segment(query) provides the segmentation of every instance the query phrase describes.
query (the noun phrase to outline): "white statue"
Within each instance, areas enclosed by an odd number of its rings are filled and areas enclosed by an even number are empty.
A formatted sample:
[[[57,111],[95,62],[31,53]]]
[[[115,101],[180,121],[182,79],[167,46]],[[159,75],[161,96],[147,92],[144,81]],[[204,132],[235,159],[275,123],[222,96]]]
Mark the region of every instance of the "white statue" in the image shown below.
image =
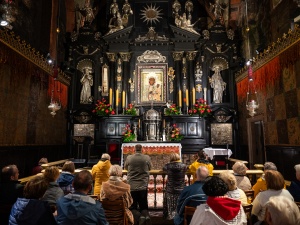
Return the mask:
[[[202,68],[199,62],[197,62],[196,65],[195,72],[195,76],[196,80],[194,81],[201,82],[202,82],[202,77],[203,75]]]
[[[91,73],[91,68],[86,67],[86,68],[83,69],[83,75],[80,81],[82,85],[82,88],[80,96],[80,103],[83,104],[88,104],[93,102],[93,98],[91,95],[91,86],[93,86],[93,77]]]
[[[220,73],[220,67],[218,66],[214,66],[212,70],[215,72],[209,80],[211,86],[214,90],[213,95],[213,102],[216,103],[222,103],[223,92],[224,92],[226,88],[226,84],[223,80]]]

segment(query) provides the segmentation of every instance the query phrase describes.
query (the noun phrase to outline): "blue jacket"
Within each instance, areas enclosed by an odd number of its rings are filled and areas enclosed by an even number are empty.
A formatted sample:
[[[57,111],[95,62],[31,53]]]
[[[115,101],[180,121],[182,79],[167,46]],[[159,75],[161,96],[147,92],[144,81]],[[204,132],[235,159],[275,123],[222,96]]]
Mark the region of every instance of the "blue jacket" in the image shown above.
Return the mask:
[[[9,219],[9,225],[42,225],[40,224],[47,225],[55,225],[57,224],[49,206],[47,202],[40,200],[32,199],[18,198],[12,208]]]
[[[65,225],[106,225],[110,224],[106,221],[104,210],[101,203],[97,201],[86,195],[76,192],[73,194],[69,194],[61,198],[57,202],[57,217],[56,219],[58,224]]]
[[[62,171],[62,172],[57,180],[57,184],[58,183],[60,187],[64,187],[69,185],[73,185],[72,184],[74,178],[74,175],[70,173],[67,173]]]
[[[296,181],[292,181],[291,184],[287,189],[293,197],[295,202],[300,202],[300,181],[298,180],[294,180]]]

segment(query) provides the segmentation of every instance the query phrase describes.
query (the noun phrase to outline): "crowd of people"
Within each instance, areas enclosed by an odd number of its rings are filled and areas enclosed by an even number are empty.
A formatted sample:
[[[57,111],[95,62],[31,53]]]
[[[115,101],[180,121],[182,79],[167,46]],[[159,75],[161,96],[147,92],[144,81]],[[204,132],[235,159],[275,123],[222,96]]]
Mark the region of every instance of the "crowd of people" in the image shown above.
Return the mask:
[[[142,146],[138,144],[135,148],[135,154],[127,156],[123,168],[127,170],[127,179],[124,180],[121,165],[111,164],[109,154],[103,153],[98,163],[94,165],[91,171],[85,170],[75,173],[75,164],[71,161],[66,161],[61,172],[56,166],[51,166],[35,176],[24,186],[18,183],[19,173],[17,165],[10,165],[3,167],[1,172],[0,193],[1,224],[17,225],[26,224],[60,224],[64,225],[79,224],[98,224],[105,225],[110,224],[109,211],[100,203],[106,200],[113,202],[119,199],[123,202],[127,224],[132,225],[142,225],[151,224],[148,206],[148,187],[150,172],[152,165],[150,157],[142,153]],[[300,214],[299,209],[295,202],[300,201],[300,164],[295,166],[296,178],[287,188],[284,179],[274,163],[268,161],[264,165],[264,173],[253,186],[246,175],[247,167],[243,162],[237,162],[232,166],[233,172],[224,169],[219,175],[212,176],[214,166],[203,150],[199,150],[195,161],[189,167],[181,161],[179,153],[170,153],[170,162],[163,166],[162,170],[166,173],[167,177],[163,201],[163,215],[166,220],[173,220],[175,225],[184,225],[184,210],[185,206],[195,207],[195,211],[189,222],[193,225],[229,225],[233,224],[240,225],[246,225],[248,220],[243,207],[252,203],[251,222],[255,225],[263,224],[272,225],[300,225]],[[193,181],[191,185],[187,185],[186,178],[187,169],[192,173]],[[253,189],[254,197],[249,203],[245,192]]]

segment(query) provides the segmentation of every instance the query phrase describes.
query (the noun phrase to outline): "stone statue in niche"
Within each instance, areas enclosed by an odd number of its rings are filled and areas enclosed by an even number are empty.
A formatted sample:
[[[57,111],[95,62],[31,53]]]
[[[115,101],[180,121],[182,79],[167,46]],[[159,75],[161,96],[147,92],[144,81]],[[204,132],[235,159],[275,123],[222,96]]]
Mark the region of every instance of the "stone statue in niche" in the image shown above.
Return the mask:
[[[84,68],[83,69],[83,75],[80,81],[82,85],[82,87],[80,97],[80,103],[83,104],[89,104],[93,102],[93,98],[91,95],[91,86],[93,86],[93,80],[92,69],[88,67]]]
[[[221,67],[217,65],[212,68],[212,69],[215,73],[213,74],[211,78],[209,78],[209,82],[212,88],[214,89],[213,94],[213,102],[216,103],[222,103],[223,92],[224,92],[226,88],[226,84],[223,80],[220,73],[221,69]]]
[[[76,11],[80,11],[78,12],[82,15],[79,16],[79,25],[78,27],[88,26],[92,23],[95,18],[95,16],[96,8],[93,9],[91,5],[90,0],[85,0],[84,6],[82,7],[81,8],[78,4],[76,7]]]
[[[196,77],[195,81],[200,82],[202,82],[202,77],[203,75],[202,68],[199,62],[196,63],[195,74],[195,79]]]
[[[223,13],[226,8],[226,4],[222,3],[221,4],[219,0],[215,0],[215,3],[213,4],[210,3],[211,7],[210,8],[212,13],[214,14],[215,18],[216,19],[220,20],[223,19]]]
[[[128,0],[125,0],[125,3],[123,4],[122,11],[123,15],[122,16],[122,22],[123,26],[127,27],[126,26],[128,25],[128,21],[129,15],[132,15],[133,13],[133,12],[129,3],[128,4]]]

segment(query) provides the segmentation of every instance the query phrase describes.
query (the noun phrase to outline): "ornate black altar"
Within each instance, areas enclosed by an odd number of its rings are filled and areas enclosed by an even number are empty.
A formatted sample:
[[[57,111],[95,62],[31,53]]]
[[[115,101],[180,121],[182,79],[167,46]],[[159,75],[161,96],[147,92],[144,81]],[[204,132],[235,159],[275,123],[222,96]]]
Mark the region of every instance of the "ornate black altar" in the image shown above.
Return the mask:
[[[178,6],[177,1],[160,0],[149,3],[145,1],[133,1],[128,3],[107,1],[106,17],[110,26],[104,28],[102,34],[92,29],[91,23],[85,23],[73,36],[70,44],[69,67],[73,68],[69,102],[68,125],[70,137],[70,149],[74,148],[71,138],[75,124],[81,123],[90,124],[95,124],[95,131],[94,150],[99,151],[99,155],[103,152],[107,152],[109,143],[114,142],[121,146],[124,127],[128,124],[137,128],[137,141],[164,141],[163,132],[166,127],[176,123],[184,137],[181,142],[183,153],[193,153],[204,147],[224,147],[228,143],[234,154],[238,141],[236,137],[237,128],[234,72],[238,70],[237,40],[232,30],[227,28],[221,15],[215,16],[205,5],[201,5],[199,1],[180,1]],[[204,98],[212,109],[212,115],[209,119],[188,115],[188,109],[192,109],[193,105],[198,98]],[[116,115],[110,115],[106,117],[97,117],[93,112],[96,100],[104,98],[116,111]],[[164,108],[173,103],[180,107],[181,115],[168,116],[164,114]],[[129,102],[133,104],[140,113],[136,116],[122,115]],[[159,119],[150,124],[145,115],[151,108],[158,113]],[[196,22],[205,11],[213,21],[210,25]],[[184,14],[178,9],[179,5],[183,6],[187,2],[189,6]],[[137,11],[133,14],[122,11],[123,6]],[[155,18],[150,18],[148,12],[156,12]],[[114,14],[115,10],[120,10],[119,14]],[[222,135],[225,130],[226,136]],[[219,142],[218,136],[222,137]]]

